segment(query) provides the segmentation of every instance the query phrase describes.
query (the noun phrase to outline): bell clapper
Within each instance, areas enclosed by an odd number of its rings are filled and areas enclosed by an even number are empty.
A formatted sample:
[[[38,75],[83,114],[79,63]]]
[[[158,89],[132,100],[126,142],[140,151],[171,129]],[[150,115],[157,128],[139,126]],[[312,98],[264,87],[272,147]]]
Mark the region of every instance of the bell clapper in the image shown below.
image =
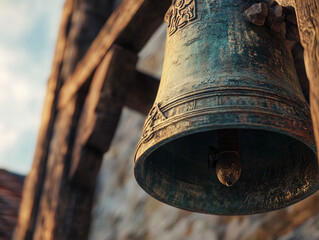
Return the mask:
[[[216,168],[217,177],[221,183],[229,187],[233,186],[238,180],[241,174],[241,164],[239,159],[237,134],[237,130],[231,129],[227,130],[217,130],[218,144],[218,149],[211,147],[209,149],[209,167]]]

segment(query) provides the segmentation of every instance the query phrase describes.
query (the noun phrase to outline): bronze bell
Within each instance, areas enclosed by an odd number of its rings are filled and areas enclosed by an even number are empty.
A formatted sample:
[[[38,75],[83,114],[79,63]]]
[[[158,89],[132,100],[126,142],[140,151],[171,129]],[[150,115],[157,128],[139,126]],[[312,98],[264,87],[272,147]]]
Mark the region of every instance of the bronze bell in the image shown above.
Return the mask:
[[[137,147],[135,158],[135,177],[140,186],[153,197],[170,205],[187,210],[204,213],[234,215],[260,213],[286,207],[303,199],[314,193],[318,188],[318,167],[309,107],[302,93],[295,70],[291,53],[287,50],[282,33],[276,33],[261,27],[256,27],[245,21],[242,12],[246,5],[258,2],[250,0],[174,0],[165,18],[168,23],[168,28],[164,67],[159,89],[154,105],[145,122],[142,137]]]

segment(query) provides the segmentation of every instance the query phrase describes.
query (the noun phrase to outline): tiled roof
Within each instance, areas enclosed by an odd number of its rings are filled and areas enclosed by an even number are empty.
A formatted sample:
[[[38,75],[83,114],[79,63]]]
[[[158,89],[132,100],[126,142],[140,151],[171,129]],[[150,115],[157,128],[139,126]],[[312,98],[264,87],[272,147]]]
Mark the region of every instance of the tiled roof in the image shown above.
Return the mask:
[[[20,203],[23,185],[24,180],[24,176],[12,173],[2,169],[0,169],[0,240],[9,240],[12,238],[12,234],[17,221],[18,208]]]

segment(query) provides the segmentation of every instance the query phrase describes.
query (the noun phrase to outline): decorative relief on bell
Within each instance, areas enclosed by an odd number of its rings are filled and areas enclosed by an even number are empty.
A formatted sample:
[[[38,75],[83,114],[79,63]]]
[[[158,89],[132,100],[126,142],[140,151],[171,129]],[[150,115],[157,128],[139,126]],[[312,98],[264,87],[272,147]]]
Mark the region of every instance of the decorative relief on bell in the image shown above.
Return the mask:
[[[191,111],[196,109],[197,102],[196,98],[195,100],[193,100],[187,103],[186,107],[186,111]]]
[[[219,112],[219,106],[225,104],[229,106],[228,112],[243,111],[256,114],[256,117],[260,115],[260,110],[264,109],[263,116],[269,111],[265,109],[272,109],[272,111],[267,118],[263,117],[264,120],[271,121],[274,116],[282,116],[283,113],[290,119],[298,117],[298,121],[293,123],[296,127],[307,124],[302,120],[307,116],[298,108],[294,106],[300,104],[292,99],[283,98],[279,96],[266,96],[261,90],[260,92],[253,89],[245,88],[240,88],[232,87],[232,92],[226,91],[223,89],[203,89],[186,94],[165,103],[159,102],[154,105],[149,114],[144,125],[142,137],[140,144],[148,143],[154,136],[156,132],[178,119],[188,116],[194,116],[198,114],[202,114],[208,111],[215,112]],[[272,124],[283,129],[286,128],[285,124],[275,121]],[[308,137],[310,140],[312,132],[308,131]],[[247,122],[247,119],[241,118],[241,122]],[[236,98],[230,97],[237,93]],[[237,106],[237,109],[232,109],[232,106]],[[204,107],[202,106],[207,106],[211,104],[210,108]],[[304,108],[308,106],[303,106]]]
[[[160,102],[156,104],[155,104],[153,108],[151,110],[149,114],[145,123],[142,138],[142,142],[146,143],[152,139],[154,135],[154,128],[155,122],[160,121],[160,122],[166,120],[167,118],[164,114],[161,109],[161,103]]]
[[[186,26],[190,22],[196,19],[197,18],[196,5],[196,0],[173,0],[173,2],[171,6],[165,16],[165,20],[168,24],[168,32],[169,36],[173,35],[176,32]]]

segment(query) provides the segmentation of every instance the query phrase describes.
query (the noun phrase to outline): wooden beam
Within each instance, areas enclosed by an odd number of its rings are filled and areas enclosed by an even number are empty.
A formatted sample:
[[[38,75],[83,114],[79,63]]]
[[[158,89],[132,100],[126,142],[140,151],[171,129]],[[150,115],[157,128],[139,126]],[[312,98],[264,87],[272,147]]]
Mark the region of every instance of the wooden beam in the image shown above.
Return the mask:
[[[95,181],[104,152],[109,144],[116,128],[124,101],[124,95],[127,90],[124,75],[130,72],[134,72],[136,54],[118,47],[113,47],[108,53],[95,73],[88,95],[84,92],[80,92],[58,113],[54,127],[54,134],[51,141],[47,170],[42,197],[40,202],[34,239],[49,240],[87,239],[91,220],[90,216],[94,195]],[[70,176],[70,169],[73,169],[72,173]]]
[[[58,112],[53,129],[53,134],[50,145],[46,174],[43,191],[41,196],[34,235],[32,239],[38,240],[85,239],[85,236],[81,235],[76,238],[71,237],[71,230],[70,226],[74,220],[73,219],[74,212],[68,212],[75,209],[74,202],[77,198],[76,189],[71,187],[68,181],[68,171],[70,164],[70,155],[72,151],[76,126],[82,109],[86,94],[81,92],[82,93],[71,99],[65,108]],[[62,211],[69,214],[65,219],[60,216]],[[79,228],[78,234],[83,230]],[[70,194],[72,197],[70,200]],[[65,199],[65,201],[60,200]]]
[[[159,85],[160,80],[153,77],[138,71],[137,71],[132,75],[133,77],[132,82],[129,90],[127,93],[125,104],[128,107],[145,115],[147,115],[151,108],[154,103],[157,92]]]
[[[89,78],[107,52],[114,43],[118,44],[135,52],[139,52],[145,44],[162,22],[166,11],[169,7],[171,3],[171,0],[123,0],[120,6],[115,10],[101,30],[99,34],[80,63],[78,64],[74,73],[63,87],[61,91],[61,96],[59,100],[58,107],[60,110],[66,104]]]
[[[319,149],[319,4],[318,0],[277,0],[278,3],[284,6],[291,6],[295,7],[301,43],[304,49],[304,57],[306,70],[309,81],[310,87],[310,104],[313,122],[314,130],[315,135],[317,144],[317,149]]]
[[[66,50],[64,56],[64,61],[61,71],[61,78],[64,83],[68,78],[74,71],[76,66],[88,49],[92,42],[98,34],[100,30],[112,12],[115,0],[108,1],[100,0],[76,0],[74,8],[70,25],[70,29],[67,41]]]
[[[41,123],[38,137],[34,159],[32,167],[24,183],[23,194],[19,213],[17,226],[14,235],[14,239],[18,240],[23,239],[32,239],[36,220],[38,207],[42,191],[46,168],[49,145],[52,134],[54,121],[55,121],[57,100],[57,94],[61,86],[60,71],[62,65],[65,49],[69,29],[68,27],[71,19],[73,8],[74,0],[66,0],[63,11],[62,16],[55,53],[55,55],[51,72],[48,82]]]
[[[102,26],[113,8],[114,1],[109,1],[97,0],[93,1],[87,0],[82,1],[74,0],[66,0],[62,16],[62,20],[60,28],[52,70],[48,83],[48,87],[46,97],[38,139],[33,165],[24,185],[23,198],[20,208],[18,224],[15,231],[15,235],[14,239],[34,239],[33,234],[37,224],[40,201],[43,196],[43,188],[47,172],[50,172],[50,166],[47,166],[49,148],[53,133],[53,127],[56,123],[57,109],[57,103],[60,89],[64,81],[68,78],[68,74],[72,73],[73,68],[82,56],[86,49],[91,43]],[[88,30],[89,34],[82,33]],[[64,66],[64,75],[61,73]],[[109,9],[103,9],[109,7]]]
[[[296,0],[296,4],[295,7],[297,16],[301,42],[304,48],[304,57],[306,70],[309,81],[310,87],[310,104],[312,116],[315,135],[317,143],[317,149],[319,149],[319,4],[318,0]]]
[[[130,76],[134,75],[137,58],[136,54],[132,52],[115,45],[107,54],[102,61],[95,73],[93,78],[88,96],[85,102],[84,108],[81,114],[81,118],[77,127],[77,135],[72,157],[72,163],[70,173],[70,179],[79,186],[90,188],[94,187],[95,181],[101,162],[103,153],[107,152],[113,138],[117,125],[119,121],[123,105],[132,79]],[[101,157],[97,158],[91,157],[91,152],[95,155],[100,152]]]

